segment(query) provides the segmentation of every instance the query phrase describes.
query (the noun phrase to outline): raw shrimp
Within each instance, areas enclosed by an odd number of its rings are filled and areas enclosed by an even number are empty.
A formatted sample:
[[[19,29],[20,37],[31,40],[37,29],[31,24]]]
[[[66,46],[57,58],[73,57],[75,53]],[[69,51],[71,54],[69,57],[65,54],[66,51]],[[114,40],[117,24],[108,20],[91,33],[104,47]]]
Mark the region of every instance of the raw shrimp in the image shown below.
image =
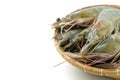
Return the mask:
[[[71,48],[71,46],[75,46],[80,43],[79,47],[82,48],[82,45],[83,47],[85,40],[86,42],[86,36],[89,31],[91,27],[89,27],[87,28],[82,31],[78,33],[74,36],[73,37],[69,42],[68,44],[64,46],[64,50],[65,49]]]
[[[59,44],[59,46],[64,52],[66,54],[71,57],[88,65],[91,66],[102,68],[106,68],[109,69],[114,68],[118,68],[120,65],[120,43],[120,9],[118,8],[113,7],[109,6],[91,6],[93,7],[89,7],[78,10],[73,12],[69,14],[65,17],[61,19],[59,18],[56,20],[58,21],[53,24],[53,28],[58,31],[57,34],[56,38]]]
[[[61,28],[62,31],[63,29],[63,28],[69,25],[72,26],[78,24],[80,24],[84,21],[89,22],[94,19],[99,15],[101,11],[105,9],[110,9],[114,7],[106,6],[91,6],[93,7],[84,8],[71,13],[72,14],[70,14],[63,18],[58,20],[57,18],[57,22],[56,22],[52,25],[54,29],[55,27],[57,29]],[[75,23],[72,25],[70,24]]]
[[[59,42],[59,46],[61,47],[67,44],[73,36],[81,31],[82,30],[72,30],[68,32],[63,34],[59,34],[56,38]]]
[[[115,8],[108,6],[94,6],[96,7],[91,7],[78,10],[68,15],[64,18],[63,19],[59,19],[59,21],[57,18],[57,22],[53,24],[53,28],[57,29],[61,29],[61,36],[63,33],[63,29],[65,33],[66,32],[70,31],[72,27],[77,27],[75,25],[83,26],[84,25],[90,25],[86,27],[90,27],[90,26],[93,22],[93,20],[94,22],[96,18],[100,13],[101,12],[106,9],[115,9]],[[70,47],[74,44],[82,41],[83,39],[83,35],[80,33],[74,37],[73,38],[72,40],[65,44],[67,45],[63,48],[66,49]],[[64,42],[68,41],[66,37],[64,40]],[[85,33],[86,34],[90,31],[86,30]],[[65,31],[64,28],[65,28],[68,27]]]
[[[103,53],[101,52],[106,53],[115,53],[119,51],[120,49],[120,33],[117,33],[113,34],[102,42],[100,45],[95,48],[96,49],[92,51],[94,52],[101,53],[99,52]]]
[[[119,29],[120,25],[119,27],[120,21],[120,9],[106,9],[102,11],[97,18],[96,22],[95,23],[91,29],[91,30],[88,35],[87,42],[83,48],[82,47],[81,53],[85,53],[92,52],[92,49],[94,49],[96,45],[97,47],[103,40],[114,32],[115,33],[117,33]]]

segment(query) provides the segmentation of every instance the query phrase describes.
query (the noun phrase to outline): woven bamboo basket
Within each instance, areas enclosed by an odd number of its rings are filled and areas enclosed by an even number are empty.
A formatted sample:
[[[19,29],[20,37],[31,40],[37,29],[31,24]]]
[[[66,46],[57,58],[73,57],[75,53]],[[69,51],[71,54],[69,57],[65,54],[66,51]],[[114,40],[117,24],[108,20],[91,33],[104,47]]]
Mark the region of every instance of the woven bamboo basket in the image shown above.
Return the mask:
[[[78,61],[73,58],[72,58],[65,54],[63,50],[58,46],[58,44],[57,40],[54,40],[55,46],[57,49],[57,50],[64,59],[71,64],[76,67],[83,70],[85,72],[96,75],[101,76],[109,77],[117,80],[120,80],[120,69],[105,69],[93,67],[87,65]],[[118,5],[104,5],[107,6],[111,6],[116,8],[120,8],[120,6]],[[101,6],[99,5],[93,5],[96,6]],[[93,6],[88,6],[91,7]],[[87,8],[89,7],[84,7]],[[82,7],[81,9],[83,9]]]

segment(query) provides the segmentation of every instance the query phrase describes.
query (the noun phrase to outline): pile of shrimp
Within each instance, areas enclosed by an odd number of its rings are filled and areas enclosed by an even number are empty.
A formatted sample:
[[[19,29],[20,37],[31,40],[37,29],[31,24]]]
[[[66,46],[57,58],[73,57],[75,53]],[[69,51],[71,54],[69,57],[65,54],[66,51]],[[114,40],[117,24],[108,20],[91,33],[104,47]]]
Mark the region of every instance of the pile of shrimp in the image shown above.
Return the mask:
[[[58,18],[56,22],[53,25],[54,30],[55,28],[55,34],[54,39],[59,43],[59,47],[69,56],[74,58],[81,62],[82,62],[90,66],[92,66],[102,68],[111,69],[115,68],[119,68],[120,64],[120,9],[118,8],[113,7],[109,6],[104,6],[100,5],[102,6],[93,6],[81,9],[73,12],[69,14],[63,18],[62,19]]]

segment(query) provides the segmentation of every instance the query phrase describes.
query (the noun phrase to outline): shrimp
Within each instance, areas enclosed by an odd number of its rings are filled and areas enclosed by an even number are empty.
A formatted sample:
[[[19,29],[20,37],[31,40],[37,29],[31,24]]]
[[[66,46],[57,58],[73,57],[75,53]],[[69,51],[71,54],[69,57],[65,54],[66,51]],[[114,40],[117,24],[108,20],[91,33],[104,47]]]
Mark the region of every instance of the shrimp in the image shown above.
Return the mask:
[[[95,23],[92,27],[90,32],[88,33],[88,37],[87,42],[83,47],[81,51],[81,53],[85,53],[92,52],[96,46],[98,46],[103,40],[114,32],[115,33],[117,33],[119,29],[120,25],[119,27],[120,21],[120,9],[106,9],[102,11],[97,18],[97,19]]]
[[[71,27],[67,29],[66,32],[70,30],[74,25],[81,24],[84,22],[88,23],[89,22],[93,21],[100,13],[101,11],[105,9],[110,9],[115,7],[108,6],[104,6],[100,5],[102,6],[94,6],[81,9],[78,10],[73,12],[70,14],[69,14],[63,18],[62,19],[58,18],[56,21],[58,22],[55,22],[52,26],[52,28],[59,29],[61,29],[61,35],[63,30],[63,29],[68,26]]]
[[[77,35],[73,35],[73,37],[72,37],[70,41],[70,39],[66,37],[65,39],[60,40],[60,45],[63,44],[64,44],[64,49],[67,49],[74,45],[76,45],[76,43],[82,43],[83,40],[87,39],[87,41],[85,45],[83,45],[82,50],[79,52],[83,53],[92,52],[93,48],[95,48],[98,43],[102,42],[103,39],[114,31],[115,31],[119,30],[117,29],[118,27],[113,28],[115,27],[113,26],[119,26],[119,17],[116,16],[119,16],[119,9],[113,8],[115,7],[107,6],[91,6],[93,7],[89,7],[81,9],[80,9],[69,14],[63,18],[61,19],[58,18],[57,20],[58,21],[53,24],[53,28],[58,29],[59,29],[61,34],[59,35],[62,35],[64,31],[65,33],[69,32],[72,28],[72,27],[76,27],[77,24],[81,29],[81,26],[88,24],[90,25],[86,28],[90,27],[89,29],[85,29],[85,33],[83,30],[83,32],[79,32]],[[89,37],[85,38],[87,34],[89,35],[87,36]],[[67,36],[67,34],[64,34],[64,36]],[[65,46],[64,42],[67,42]],[[114,23],[115,25],[112,24]],[[91,27],[92,25],[92,29]],[[99,27],[100,26],[102,27]]]
[[[97,52],[98,53],[102,52],[103,53],[115,53],[119,51],[120,49],[120,33],[116,33],[114,34],[113,34],[102,42],[100,45],[95,48],[96,49],[92,51],[95,53]]]
[[[59,46],[61,47],[67,44],[72,37],[73,36],[81,31],[82,30],[72,30],[68,32],[63,34],[59,34],[56,38],[59,42]]]
[[[119,60],[120,54],[120,14],[120,9],[115,7],[107,6],[94,6],[92,7],[84,8],[73,12],[61,19],[58,18],[57,20],[58,21],[53,24],[53,28],[55,28],[55,30],[58,30],[56,37],[57,40],[59,44],[59,46],[65,53],[67,55],[90,66],[91,66],[110,69],[113,68],[118,68],[120,65],[120,58]]]
[[[86,36],[90,29],[90,27],[89,27],[85,29],[75,35],[69,42],[69,43],[64,46],[64,50],[68,49],[74,46],[77,46],[79,43],[80,45],[79,44],[80,50],[84,44],[85,40],[86,41],[85,37],[86,39]]]
[[[72,14],[69,14],[63,18],[62,19],[58,18],[56,21],[58,22],[56,22],[52,25],[53,27],[53,28],[57,29],[61,29],[61,35],[64,29],[65,32],[67,32],[73,27],[75,26],[73,25],[80,25],[81,24],[82,26],[82,23],[88,23],[93,21],[99,14],[102,10],[112,8],[114,7],[106,6],[96,6],[98,7],[94,6],[96,7],[93,6],[92,7],[86,8],[81,9],[71,13]],[[66,27],[68,27],[65,31],[64,28]]]
[[[63,32],[63,29],[65,33],[66,32],[70,31],[72,27],[77,27],[75,25],[83,26],[84,24],[87,25],[91,25],[95,19],[100,13],[101,12],[106,9],[111,9],[114,7],[108,6],[91,6],[93,7],[84,8],[71,13],[72,14],[69,14],[65,17],[61,19],[58,18],[57,20],[58,21],[53,24],[53,28],[58,29],[60,30],[61,36]],[[74,37],[73,38],[73,39],[69,41],[66,45],[65,47],[64,45],[64,49],[70,48],[71,46],[77,42],[77,43],[82,41],[83,39],[83,35],[81,35],[82,33],[80,33]],[[90,29],[85,30],[85,33],[83,32],[84,34],[86,34],[90,31],[89,30]],[[62,44],[64,42],[68,41],[67,38],[65,39],[60,43]],[[67,26],[68,28],[65,30],[65,29]]]

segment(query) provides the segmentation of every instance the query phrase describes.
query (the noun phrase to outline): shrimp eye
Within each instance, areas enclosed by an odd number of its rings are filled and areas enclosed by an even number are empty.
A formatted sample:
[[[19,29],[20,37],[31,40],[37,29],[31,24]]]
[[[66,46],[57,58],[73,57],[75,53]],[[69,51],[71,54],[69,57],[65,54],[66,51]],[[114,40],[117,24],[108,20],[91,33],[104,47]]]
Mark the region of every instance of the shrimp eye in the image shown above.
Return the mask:
[[[62,40],[63,38],[63,36],[62,35],[58,35],[58,40]]]
[[[58,22],[62,19],[59,18],[57,18],[56,21]]]

